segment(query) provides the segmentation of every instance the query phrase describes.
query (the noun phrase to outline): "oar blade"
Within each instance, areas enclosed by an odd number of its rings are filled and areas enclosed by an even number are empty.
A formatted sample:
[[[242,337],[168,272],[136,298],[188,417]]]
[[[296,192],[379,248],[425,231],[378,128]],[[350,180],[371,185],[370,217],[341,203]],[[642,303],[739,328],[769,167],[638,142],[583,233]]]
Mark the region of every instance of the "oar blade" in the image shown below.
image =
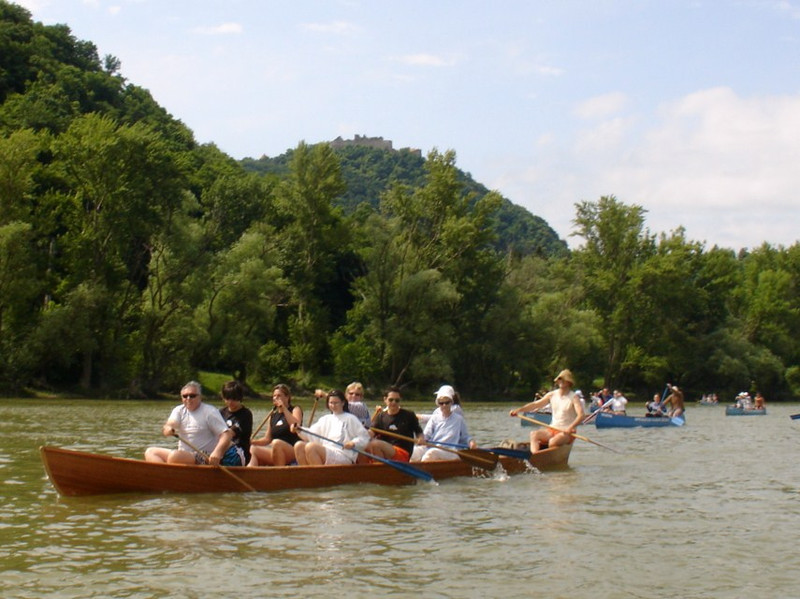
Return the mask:
[[[678,417],[673,417],[671,420],[674,425],[679,426],[684,426],[685,422],[684,418]]]
[[[795,420],[800,419],[800,413],[796,414],[790,415],[790,419]]]

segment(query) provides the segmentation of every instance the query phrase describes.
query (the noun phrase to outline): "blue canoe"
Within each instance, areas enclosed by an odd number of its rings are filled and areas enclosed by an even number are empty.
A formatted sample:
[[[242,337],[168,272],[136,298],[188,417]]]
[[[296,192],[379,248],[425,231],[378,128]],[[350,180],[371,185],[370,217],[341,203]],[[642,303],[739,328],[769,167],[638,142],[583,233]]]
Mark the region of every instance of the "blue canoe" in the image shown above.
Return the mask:
[[[598,428],[622,428],[645,427],[657,427],[682,426],[685,422],[685,417],[679,417],[674,418],[664,417],[637,417],[624,415],[614,414],[607,412],[599,412],[595,418],[595,426]]]
[[[766,415],[766,408],[756,409],[755,408],[747,409],[739,407],[728,405],[725,410],[726,416],[747,416],[754,415],[752,416]]]

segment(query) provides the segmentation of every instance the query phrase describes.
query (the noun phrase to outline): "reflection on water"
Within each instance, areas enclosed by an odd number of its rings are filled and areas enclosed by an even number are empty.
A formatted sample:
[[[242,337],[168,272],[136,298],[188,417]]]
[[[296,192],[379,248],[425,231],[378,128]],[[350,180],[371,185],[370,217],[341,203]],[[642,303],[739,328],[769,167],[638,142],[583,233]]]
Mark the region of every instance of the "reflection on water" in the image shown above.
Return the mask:
[[[147,445],[165,442],[157,433],[171,405],[157,402],[0,401],[0,584],[4,597],[163,597],[345,595],[350,597],[401,596],[423,591],[426,597],[526,596],[544,594],[554,597],[741,597],[756,593],[792,597],[800,584],[793,532],[798,522],[800,481],[795,464],[800,438],[800,422],[788,419],[799,407],[771,405],[766,417],[725,417],[722,408],[692,408],[687,427],[660,429],[586,429],[583,434],[624,451],[619,455],[579,441],[572,453],[570,470],[508,477],[502,474],[404,487],[356,486],[266,494],[241,494],[59,498],[46,478],[36,448],[45,443],[136,458]],[[479,440],[490,442],[513,436],[521,439],[529,432],[507,417],[507,406],[469,405],[466,413]],[[255,405],[257,418],[267,406]]]

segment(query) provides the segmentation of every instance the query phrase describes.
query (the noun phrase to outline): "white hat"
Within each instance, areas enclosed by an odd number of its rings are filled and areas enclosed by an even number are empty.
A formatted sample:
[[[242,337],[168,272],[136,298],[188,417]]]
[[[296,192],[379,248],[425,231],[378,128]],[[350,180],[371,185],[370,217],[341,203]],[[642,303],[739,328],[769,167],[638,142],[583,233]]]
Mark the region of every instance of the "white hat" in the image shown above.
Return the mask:
[[[442,385],[438,390],[435,395],[436,400],[441,397],[447,397],[450,399],[454,399],[455,391],[453,387],[449,385]]]

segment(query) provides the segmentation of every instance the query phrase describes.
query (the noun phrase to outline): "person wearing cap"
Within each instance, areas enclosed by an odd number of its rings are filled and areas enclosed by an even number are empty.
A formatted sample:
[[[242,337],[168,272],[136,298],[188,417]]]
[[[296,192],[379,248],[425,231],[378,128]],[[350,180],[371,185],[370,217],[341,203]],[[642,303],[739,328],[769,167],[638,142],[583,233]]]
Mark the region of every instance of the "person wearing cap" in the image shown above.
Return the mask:
[[[685,412],[684,401],[684,394],[678,387],[668,383],[667,386],[671,392],[664,401],[664,405],[669,404],[670,408],[669,417],[673,418],[681,416]]]
[[[449,385],[443,385],[436,393],[436,400],[437,408],[426,423],[423,433],[423,439],[413,453],[412,461],[456,460],[460,458],[457,454],[426,445],[427,443],[466,446],[473,449],[478,446],[468,433],[467,426],[460,409],[454,409],[457,392]]]
[[[367,431],[357,417],[348,412],[348,403],[343,392],[337,389],[329,392],[327,396],[327,407],[331,411],[309,427],[309,430],[324,439],[308,435],[299,430],[297,424],[291,427],[302,439],[294,447],[296,460],[299,465],[353,464],[359,454],[353,449],[364,450],[370,439]]]
[[[541,399],[535,400],[517,409],[513,409],[508,413],[515,418],[519,413],[536,410],[551,405],[553,414],[551,424],[553,429],[545,427],[530,432],[530,450],[532,454],[543,448],[559,446],[572,443],[574,439],[573,434],[583,419],[584,413],[581,402],[573,390],[574,384],[574,379],[571,372],[565,369],[560,372],[554,381],[558,388],[547,393]]]
[[[368,452],[384,458],[404,462],[409,462],[414,449],[415,442],[386,435],[382,435],[380,431],[401,435],[410,439],[422,439],[422,430],[418,418],[414,412],[400,407],[401,399],[400,389],[396,387],[389,387],[383,398],[387,409],[376,412],[372,420],[370,434],[374,434],[374,438],[367,445]]]

